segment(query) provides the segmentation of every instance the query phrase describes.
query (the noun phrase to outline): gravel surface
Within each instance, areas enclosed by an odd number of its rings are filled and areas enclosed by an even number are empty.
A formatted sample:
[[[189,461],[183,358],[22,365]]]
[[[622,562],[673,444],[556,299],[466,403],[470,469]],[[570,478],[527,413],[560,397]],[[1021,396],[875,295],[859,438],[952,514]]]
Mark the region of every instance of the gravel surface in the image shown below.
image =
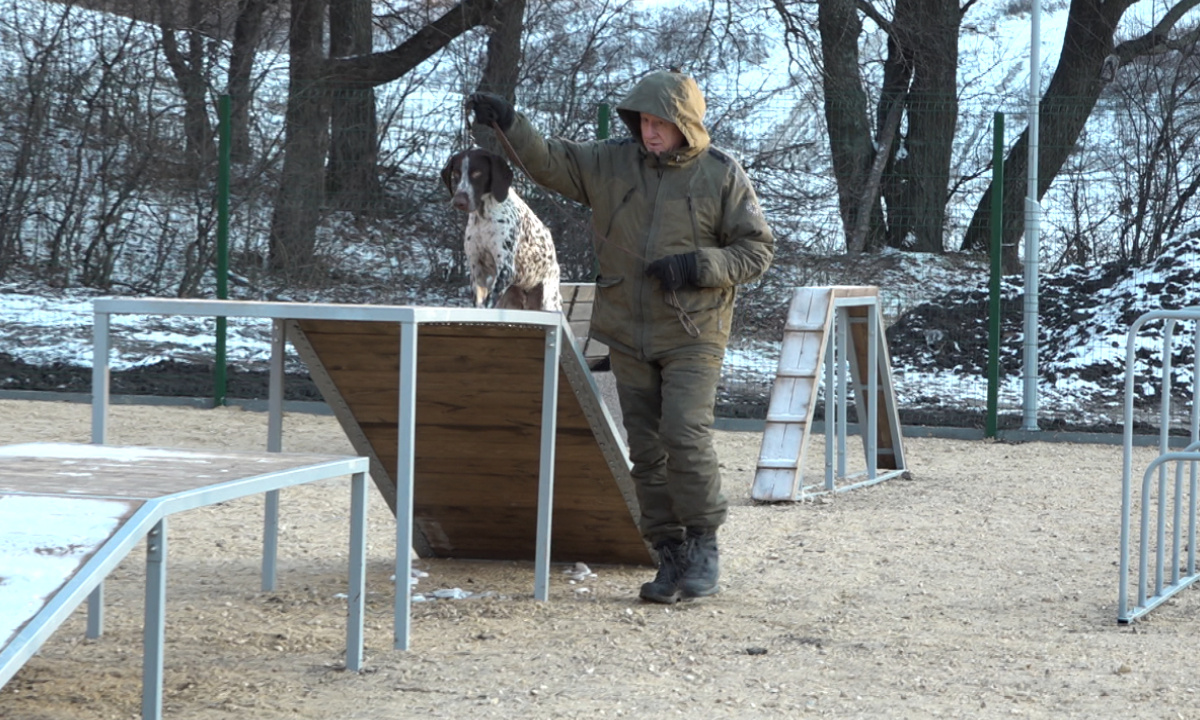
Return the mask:
[[[721,535],[724,593],[671,608],[638,602],[636,588],[652,574],[646,568],[592,566],[595,576],[573,581],[566,565],[554,568],[550,602],[532,599],[532,564],[421,559],[418,592],[459,588],[475,597],[415,604],[411,652],[392,650],[394,520],[374,491],[371,500],[365,672],[344,671],[347,483],[341,480],[282,491],[279,590],[259,591],[261,501],[253,498],[180,514],[171,520],[164,714],[174,719],[563,718],[627,717],[1196,718],[1199,594],[1189,589],[1130,627],[1115,624],[1121,454],[1120,447],[1042,443],[1012,444],[907,438],[910,478],[797,504],[762,505],[748,499],[761,438],[758,434],[719,432],[717,438],[732,509]],[[84,609],[78,609],[0,693],[0,719],[93,720],[139,716],[144,548],[136,548],[106,582],[106,634],[98,640],[84,639]],[[239,410],[122,406],[112,408],[112,443],[258,449],[266,442],[266,415]],[[0,400],[0,442],[88,439],[89,407],[83,404]],[[333,418],[298,414],[286,417],[284,449],[352,452]],[[1150,451],[1138,449],[1134,464],[1145,467]],[[808,456],[820,462],[819,443]]]

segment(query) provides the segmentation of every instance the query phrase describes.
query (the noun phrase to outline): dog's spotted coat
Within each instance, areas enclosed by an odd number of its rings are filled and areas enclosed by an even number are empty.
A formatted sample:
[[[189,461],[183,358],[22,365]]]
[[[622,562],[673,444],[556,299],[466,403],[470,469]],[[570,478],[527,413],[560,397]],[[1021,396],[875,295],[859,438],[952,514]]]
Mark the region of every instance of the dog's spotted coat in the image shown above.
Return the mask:
[[[477,307],[491,307],[561,311],[560,272],[551,233],[512,188],[513,172],[503,158],[486,150],[472,149],[457,153],[450,158],[442,172],[442,179],[452,196],[452,206],[469,214],[464,242]]]

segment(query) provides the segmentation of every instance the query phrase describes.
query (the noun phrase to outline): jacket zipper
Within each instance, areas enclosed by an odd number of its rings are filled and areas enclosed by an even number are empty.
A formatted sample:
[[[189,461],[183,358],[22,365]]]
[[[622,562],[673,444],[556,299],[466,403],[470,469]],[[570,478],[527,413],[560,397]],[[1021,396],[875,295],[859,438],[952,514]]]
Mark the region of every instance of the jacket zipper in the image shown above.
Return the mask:
[[[645,360],[649,337],[654,331],[648,325],[648,320],[653,317],[653,313],[647,314],[646,310],[652,300],[652,293],[651,282],[641,272],[637,273],[640,290],[638,294],[636,326],[641,328],[641,336],[638,340],[638,348],[641,359]],[[656,170],[657,181],[650,222],[652,231],[656,230],[655,225],[659,218],[659,197],[662,191],[664,168],[660,165]],[[645,236],[641,255],[643,263],[647,264],[652,260],[649,256],[653,232],[647,232]]]
[[[693,202],[693,198],[689,191],[686,199],[689,213],[689,218],[692,229],[692,242],[693,250],[698,250],[698,243],[699,235],[697,222]]]

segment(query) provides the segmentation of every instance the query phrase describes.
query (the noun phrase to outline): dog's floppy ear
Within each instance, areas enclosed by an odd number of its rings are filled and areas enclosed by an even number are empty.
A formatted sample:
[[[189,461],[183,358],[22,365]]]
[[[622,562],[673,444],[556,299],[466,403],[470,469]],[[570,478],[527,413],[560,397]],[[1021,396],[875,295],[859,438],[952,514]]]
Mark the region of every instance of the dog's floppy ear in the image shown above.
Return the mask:
[[[489,157],[491,168],[491,193],[497,202],[504,202],[513,183],[514,177],[512,169],[503,157],[490,153]]]
[[[449,193],[453,196],[455,189],[452,184],[452,173],[455,167],[461,163],[461,159],[464,153],[460,152],[451,156],[444,167],[441,172],[441,178]]]

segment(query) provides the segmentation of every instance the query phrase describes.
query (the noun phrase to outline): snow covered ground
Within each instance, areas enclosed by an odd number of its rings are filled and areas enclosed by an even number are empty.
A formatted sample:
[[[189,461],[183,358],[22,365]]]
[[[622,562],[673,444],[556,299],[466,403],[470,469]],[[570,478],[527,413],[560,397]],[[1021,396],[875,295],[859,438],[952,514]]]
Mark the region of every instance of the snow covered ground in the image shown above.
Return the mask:
[[[1089,270],[1074,268],[1041,279],[1039,417],[1044,427],[1112,428],[1122,421],[1126,337],[1133,320],[1150,310],[1200,307],[1200,237],[1176,241],[1152,267],[1127,269],[1107,265]],[[881,287],[897,399],[902,412],[930,423],[978,425],[986,407],[987,313],[986,278],[979,264],[940,256],[893,253],[894,263],[869,275],[847,268],[830,267],[834,284],[874,284]],[[0,357],[43,368],[74,369],[84,376],[92,361],[92,293],[61,291],[53,295],[0,290]],[[723,399],[739,413],[762,417],[775,372],[782,335],[782,314],[791,292],[781,269],[748,296],[745,305],[769,328],[736,342],[727,355]],[[208,319],[117,315],[111,324],[115,347],[110,362],[115,372],[173,365],[211,367],[215,351],[215,321]],[[1022,376],[1023,293],[1013,277],[1003,284],[999,400],[1001,412],[1019,417],[1024,391]],[[266,321],[230,319],[227,344],[229,365],[243,371],[265,370],[269,354],[270,327]],[[1137,393],[1140,405],[1154,408],[1161,396],[1162,323],[1149,326],[1138,340]],[[1190,407],[1195,332],[1193,323],[1180,324],[1172,350],[1173,392],[1185,408]],[[86,390],[88,386],[57,387],[0,364],[0,389]],[[926,287],[925,295],[913,294],[914,285]],[[304,372],[296,360],[289,370]]]

